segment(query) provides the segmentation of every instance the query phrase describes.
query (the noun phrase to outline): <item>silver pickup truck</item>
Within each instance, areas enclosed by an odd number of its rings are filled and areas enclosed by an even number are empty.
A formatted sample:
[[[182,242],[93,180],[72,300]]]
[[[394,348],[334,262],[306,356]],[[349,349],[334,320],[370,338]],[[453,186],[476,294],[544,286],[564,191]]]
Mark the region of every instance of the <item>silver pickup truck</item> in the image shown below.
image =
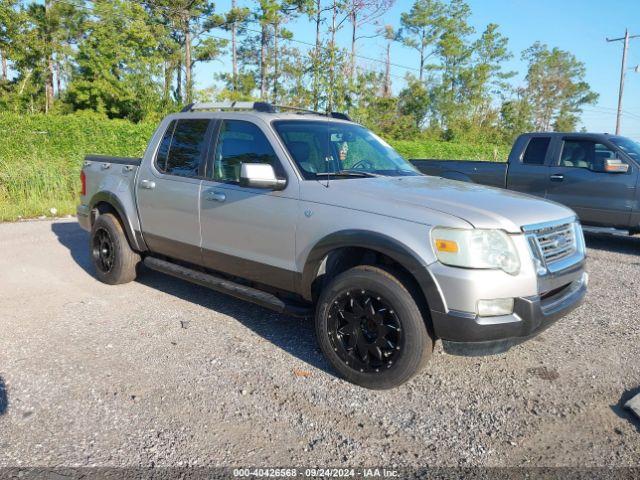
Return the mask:
[[[551,202],[504,190],[422,175],[374,133],[352,122],[346,115],[284,110],[265,103],[245,104],[195,104],[162,120],[142,159],[87,156],[81,173],[82,191],[77,219],[90,234],[90,248],[97,278],[111,285],[134,281],[139,264],[284,313],[306,317],[314,316],[318,343],[329,362],[345,379],[369,388],[392,388],[408,380],[427,361],[438,338],[449,352],[468,354],[497,353],[540,332],[580,304],[586,292],[585,249],[581,227],[572,210]]]

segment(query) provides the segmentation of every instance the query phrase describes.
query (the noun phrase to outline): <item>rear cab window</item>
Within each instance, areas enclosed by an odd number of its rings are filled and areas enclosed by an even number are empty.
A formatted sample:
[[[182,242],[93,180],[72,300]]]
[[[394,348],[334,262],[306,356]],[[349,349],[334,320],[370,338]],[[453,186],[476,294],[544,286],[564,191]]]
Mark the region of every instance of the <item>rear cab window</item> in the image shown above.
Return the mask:
[[[161,140],[155,158],[155,167],[160,173],[185,177],[203,177],[204,169],[210,136],[208,132],[212,121],[208,119],[180,119],[171,121]]]
[[[522,157],[522,163],[529,165],[544,165],[551,140],[551,137],[533,137],[529,141]]]

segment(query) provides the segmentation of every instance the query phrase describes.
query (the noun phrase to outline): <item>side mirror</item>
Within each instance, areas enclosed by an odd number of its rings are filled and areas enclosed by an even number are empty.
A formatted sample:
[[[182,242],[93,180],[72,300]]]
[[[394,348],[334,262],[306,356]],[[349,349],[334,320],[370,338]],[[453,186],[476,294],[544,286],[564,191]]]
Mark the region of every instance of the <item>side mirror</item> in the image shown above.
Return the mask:
[[[285,188],[286,184],[286,180],[277,178],[275,171],[272,165],[259,163],[244,163],[241,165],[240,184],[241,186],[248,187],[275,190],[281,190]]]
[[[610,173],[627,173],[629,169],[629,165],[621,160],[619,159],[605,159],[603,166],[603,172]]]

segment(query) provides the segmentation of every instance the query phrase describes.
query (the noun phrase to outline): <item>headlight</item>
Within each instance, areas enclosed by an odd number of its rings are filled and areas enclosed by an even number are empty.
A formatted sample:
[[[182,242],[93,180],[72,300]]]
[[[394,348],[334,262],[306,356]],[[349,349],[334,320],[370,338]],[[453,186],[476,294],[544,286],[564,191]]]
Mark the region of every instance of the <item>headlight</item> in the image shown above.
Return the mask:
[[[518,274],[520,270],[520,260],[516,249],[511,239],[505,232],[500,230],[464,229],[457,229],[437,227],[432,230],[431,236],[434,250],[439,261],[444,264],[458,267],[480,269],[500,269],[512,275]]]

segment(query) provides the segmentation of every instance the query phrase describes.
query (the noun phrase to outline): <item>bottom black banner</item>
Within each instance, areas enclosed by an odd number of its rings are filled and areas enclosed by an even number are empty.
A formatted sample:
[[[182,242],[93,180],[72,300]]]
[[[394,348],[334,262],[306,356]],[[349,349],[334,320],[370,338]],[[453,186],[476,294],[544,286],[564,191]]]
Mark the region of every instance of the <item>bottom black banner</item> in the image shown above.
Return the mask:
[[[449,468],[441,467],[433,468],[349,467],[194,467],[131,468],[127,467],[81,467],[77,468],[57,467],[7,467],[0,469],[0,480],[81,480],[103,479],[107,480],[134,479],[138,480],[191,479],[264,478],[362,478],[458,480],[509,480],[516,479],[545,480],[584,480],[591,479],[636,480],[640,479],[640,467],[618,468],[573,468],[569,467],[529,468]]]

